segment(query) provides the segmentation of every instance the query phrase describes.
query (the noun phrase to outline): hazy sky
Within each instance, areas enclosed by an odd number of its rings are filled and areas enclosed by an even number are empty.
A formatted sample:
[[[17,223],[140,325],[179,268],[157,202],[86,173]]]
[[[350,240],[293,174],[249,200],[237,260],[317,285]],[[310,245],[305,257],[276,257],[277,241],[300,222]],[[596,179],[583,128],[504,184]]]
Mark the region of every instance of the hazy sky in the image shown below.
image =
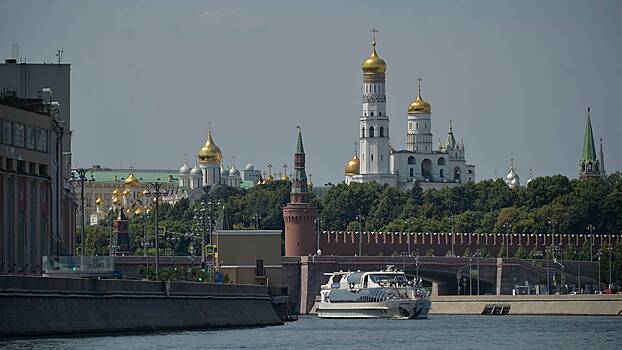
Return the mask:
[[[621,169],[622,131],[620,85],[622,81],[622,1],[580,1],[288,1],[4,1],[0,1],[0,56],[10,57],[12,43],[20,43],[20,54],[30,62],[54,61],[56,49],[64,47],[64,61],[72,64],[72,105],[73,149],[77,165],[134,166],[141,168],[179,168],[186,152],[192,159],[205,140],[210,119],[215,141],[221,148],[228,164],[234,155],[238,169],[251,162],[261,169],[271,162],[277,172],[283,163],[292,164],[297,125],[302,126],[308,167],[316,184],[342,181],[345,162],[352,156],[361,110],[361,63],[370,51],[370,27],[378,28],[378,52],[387,62],[387,112],[391,119],[391,143],[400,150],[406,146],[406,106],[416,95],[416,77],[423,76],[423,97],[431,103],[434,146],[439,138],[445,140],[449,118],[453,120],[456,139],[464,138],[467,160],[476,165],[477,180],[493,177],[496,168],[500,177],[507,169],[508,159],[513,157],[519,174],[525,180],[531,167],[537,175],[563,174],[576,178],[581,154],[587,105],[592,107],[595,138],[604,138],[606,171]]]

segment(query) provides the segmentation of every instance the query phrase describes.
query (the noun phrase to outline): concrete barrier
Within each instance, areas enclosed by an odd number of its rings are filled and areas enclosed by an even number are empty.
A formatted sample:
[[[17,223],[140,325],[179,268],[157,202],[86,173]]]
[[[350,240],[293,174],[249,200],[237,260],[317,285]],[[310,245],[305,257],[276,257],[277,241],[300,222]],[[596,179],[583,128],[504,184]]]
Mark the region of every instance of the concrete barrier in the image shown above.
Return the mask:
[[[432,298],[432,307],[429,314],[449,314],[482,315],[487,308],[498,306],[509,307],[506,311],[508,315],[578,315],[622,316],[622,295],[556,295],[490,296],[437,296]]]
[[[98,280],[10,276],[0,276],[0,336],[19,336],[66,335],[187,329],[197,329],[278,325],[282,323],[272,307],[266,287],[250,285],[213,285],[175,282],[171,283],[113,280]]]

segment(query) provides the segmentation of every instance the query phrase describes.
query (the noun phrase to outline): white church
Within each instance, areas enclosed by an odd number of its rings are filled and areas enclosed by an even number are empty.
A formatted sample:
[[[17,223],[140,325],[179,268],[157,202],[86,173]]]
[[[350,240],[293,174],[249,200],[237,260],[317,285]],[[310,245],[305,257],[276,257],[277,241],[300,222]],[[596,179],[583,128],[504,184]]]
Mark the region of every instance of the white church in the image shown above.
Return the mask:
[[[362,63],[363,79],[363,112],[360,118],[358,147],[360,154],[355,153],[352,159],[348,161],[345,167],[345,181],[348,185],[353,182],[369,182],[374,181],[407,190],[411,188],[415,181],[419,181],[423,189],[456,186],[467,181],[475,181],[475,165],[466,164],[464,142],[456,142],[451,121],[446,142],[433,147],[433,136],[431,130],[431,105],[421,97],[421,79],[418,79],[418,97],[408,105],[407,120],[407,131],[406,150],[397,150],[392,147],[390,139],[389,117],[386,112],[385,74],[387,66],[384,60],[378,56],[376,51],[375,30],[372,30],[374,37],[372,43],[372,54]]]

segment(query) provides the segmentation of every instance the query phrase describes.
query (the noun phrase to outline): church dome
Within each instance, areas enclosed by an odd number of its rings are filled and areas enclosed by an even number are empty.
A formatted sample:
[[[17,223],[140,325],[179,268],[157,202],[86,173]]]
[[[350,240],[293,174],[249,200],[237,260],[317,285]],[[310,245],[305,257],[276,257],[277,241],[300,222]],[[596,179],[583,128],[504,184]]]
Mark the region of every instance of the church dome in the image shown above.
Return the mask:
[[[212,164],[216,163],[217,164],[221,163],[222,159],[222,153],[220,149],[214,142],[211,133],[211,129],[208,132],[208,138],[204,146],[199,150],[198,154],[199,162],[202,164]]]
[[[120,195],[121,193],[121,192],[118,187],[115,187],[113,191],[112,192],[112,196],[116,197]]]
[[[250,171],[254,170],[254,165],[252,163],[248,163],[247,165],[246,163],[245,170]]]
[[[189,174],[191,169],[190,168],[187,164],[186,160],[181,168],[180,166],[179,173],[181,175],[187,175]]]
[[[202,173],[201,169],[197,166],[193,167],[190,171],[190,175],[202,175]]]
[[[120,203],[120,201],[118,197],[113,197],[112,202],[113,205],[119,205]]]
[[[380,73],[385,74],[387,66],[384,60],[378,56],[375,47],[375,42],[372,42],[373,50],[369,57],[364,60],[362,64],[362,69],[363,73],[368,74],[376,74]]]
[[[281,180],[284,181],[288,181],[290,180],[289,176],[285,173],[281,176]]]
[[[274,182],[274,177],[271,175],[269,175],[265,178],[264,183],[269,183]]]
[[[229,176],[239,176],[240,174],[239,170],[236,169],[234,165],[232,165],[229,171]]]
[[[415,100],[411,102],[408,108],[408,113],[411,114],[411,113],[418,114],[430,114],[431,112],[431,105],[422,98],[420,92],[419,94]]]
[[[346,176],[359,175],[360,173],[360,160],[356,154],[355,154],[352,159],[347,162],[345,168],[345,174]]]
[[[140,184],[139,180],[132,174],[134,173],[129,173],[128,177],[124,180],[124,184],[129,187],[138,187]]]
[[[104,202],[102,198],[98,196],[95,201],[95,203],[97,206],[101,206]]]

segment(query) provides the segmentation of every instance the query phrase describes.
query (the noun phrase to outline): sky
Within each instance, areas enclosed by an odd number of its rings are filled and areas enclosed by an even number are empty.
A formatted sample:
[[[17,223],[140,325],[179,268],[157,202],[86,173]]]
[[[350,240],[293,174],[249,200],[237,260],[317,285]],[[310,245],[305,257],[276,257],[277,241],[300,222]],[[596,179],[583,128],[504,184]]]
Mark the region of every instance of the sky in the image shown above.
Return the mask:
[[[71,64],[71,107],[74,165],[174,169],[182,165],[185,153],[191,162],[205,141],[210,120],[215,143],[222,149],[225,162],[243,168],[249,161],[262,170],[271,162],[276,173],[285,162],[292,168],[297,126],[302,126],[308,169],[316,185],[343,181],[344,164],[352,157],[362,108],[362,60],[370,53],[371,27],[377,28],[378,53],[387,63],[387,112],[391,121],[391,142],[397,150],[405,148],[407,106],[416,96],[416,78],[423,77],[422,95],[432,106],[432,126],[435,146],[439,137],[445,141],[450,118],[457,139],[464,139],[467,161],[476,165],[476,180],[505,175],[511,157],[519,174],[525,180],[531,167],[536,176],[561,174],[577,178],[587,110],[591,105],[594,139],[603,138],[607,172],[621,169],[622,131],[620,85],[622,77],[622,2],[618,1],[290,1],[64,1],[2,0],[0,4],[0,56],[11,57],[11,43],[20,44],[20,56],[31,62],[55,61],[55,51],[64,48],[63,62]]]

